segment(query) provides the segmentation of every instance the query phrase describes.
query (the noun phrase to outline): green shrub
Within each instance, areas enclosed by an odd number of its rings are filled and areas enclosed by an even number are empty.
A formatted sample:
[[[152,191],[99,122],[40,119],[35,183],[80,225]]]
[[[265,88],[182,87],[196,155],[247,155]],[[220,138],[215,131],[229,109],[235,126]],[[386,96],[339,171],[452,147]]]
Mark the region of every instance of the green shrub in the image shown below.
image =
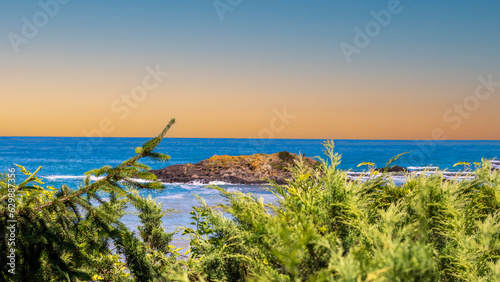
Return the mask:
[[[281,161],[288,163],[293,163],[293,162],[295,159],[293,155],[286,151],[282,151],[278,153],[278,156]]]
[[[487,160],[470,175],[475,177],[469,180],[446,180],[439,174],[428,176],[408,176],[405,185],[396,186],[386,172],[366,182],[349,180],[346,174],[336,168],[340,161],[340,156],[333,153],[333,143],[325,143],[327,158],[317,167],[306,166],[302,158],[293,169],[293,179],[286,185],[273,185],[270,189],[279,200],[273,204],[266,204],[254,195],[228,191],[222,188],[213,187],[222,193],[227,202],[216,207],[207,207],[202,201],[204,230],[210,229],[210,235],[192,234],[191,246],[196,249],[197,265],[190,271],[190,277],[196,280],[201,278],[211,281],[242,281],[246,280],[285,281],[498,281],[500,273],[500,177],[498,171],[492,171]],[[222,215],[220,209],[229,214],[231,219]]]
[[[166,233],[161,223],[162,209],[153,199],[139,196],[136,191],[146,189],[163,189],[163,186],[150,171],[150,167],[138,162],[141,158],[150,158],[162,161],[168,160],[169,156],[153,151],[175,120],[172,120],[158,137],[144,143],[141,150],[136,150],[137,155],[115,167],[106,166],[88,172],[83,186],[75,190],[71,190],[64,185],[58,189],[44,184],[37,174],[41,167],[32,173],[21,166],[17,166],[26,177],[13,182],[13,173],[0,175],[0,229],[3,235],[0,242],[1,281],[87,281],[91,280],[110,281],[164,281],[171,278],[182,270],[178,263],[176,250],[169,246],[173,233]],[[132,205],[137,209],[140,222],[140,240],[120,220],[127,205]],[[13,224],[8,220],[15,220],[15,245],[11,244],[6,235],[7,226]],[[7,256],[11,249],[15,250],[15,268],[7,266],[10,260]],[[92,183],[89,179],[90,175],[103,176],[103,178]],[[8,194],[15,195],[15,209],[11,209],[12,199]],[[145,183],[134,179],[150,180]],[[103,196],[108,196],[109,200],[103,200]]]

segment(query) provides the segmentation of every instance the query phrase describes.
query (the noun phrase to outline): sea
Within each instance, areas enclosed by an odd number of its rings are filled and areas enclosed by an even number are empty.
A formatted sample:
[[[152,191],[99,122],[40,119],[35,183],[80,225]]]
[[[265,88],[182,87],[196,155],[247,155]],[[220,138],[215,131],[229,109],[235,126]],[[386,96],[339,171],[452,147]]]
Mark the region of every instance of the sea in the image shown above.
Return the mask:
[[[44,179],[46,185],[58,187],[64,184],[73,189],[83,186],[84,172],[107,165],[114,166],[135,155],[135,148],[142,145],[149,138],[91,138],[69,137],[0,137],[0,172],[5,172],[10,168],[15,168],[18,182],[24,177],[14,164],[22,165],[32,172],[41,166],[38,176]],[[457,171],[464,166],[452,166],[459,162],[479,162],[483,159],[500,159],[500,141],[419,141],[397,140],[334,140],[336,153],[341,154],[342,158],[339,168],[352,173],[367,169],[357,165],[363,162],[372,162],[378,167],[383,167],[390,158],[404,152],[409,152],[393,163],[416,171],[431,167],[438,170]],[[247,155],[259,153],[274,153],[282,151],[304,154],[309,157],[325,157],[323,143],[327,140],[283,139],[223,139],[201,138],[164,138],[155,151],[171,155],[171,160],[167,162],[156,162],[149,160],[142,161],[154,169],[176,164],[194,163],[218,155]],[[195,195],[201,196],[210,206],[224,201],[219,193],[206,185],[198,183],[164,183],[165,189],[161,191],[141,191],[143,195],[151,194],[165,209],[172,209],[164,218],[163,223],[166,231],[173,231],[180,227],[192,227],[189,213],[193,207],[200,205]],[[213,183],[230,191],[239,191],[253,194],[267,202],[272,202],[276,200],[272,193],[268,191],[266,185],[235,185],[221,182]],[[139,224],[133,208],[128,208],[122,221],[134,231]],[[187,246],[188,240],[177,233],[173,243],[178,246]]]

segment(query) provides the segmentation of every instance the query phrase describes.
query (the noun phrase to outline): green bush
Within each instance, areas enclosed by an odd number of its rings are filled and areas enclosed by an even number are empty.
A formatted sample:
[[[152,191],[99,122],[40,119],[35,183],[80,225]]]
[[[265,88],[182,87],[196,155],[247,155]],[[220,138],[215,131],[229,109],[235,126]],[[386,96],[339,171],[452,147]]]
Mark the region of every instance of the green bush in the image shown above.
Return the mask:
[[[83,186],[75,190],[71,190],[64,185],[58,189],[44,184],[37,174],[41,167],[33,173],[18,165],[19,169],[26,177],[12,182],[14,175],[11,170],[8,174],[0,175],[0,228],[2,235],[0,242],[1,281],[8,281],[164,281],[171,278],[182,270],[179,263],[177,250],[169,245],[173,234],[165,232],[160,220],[164,214],[162,207],[150,198],[145,198],[138,195],[138,190],[163,189],[163,186],[150,171],[150,167],[138,162],[141,158],[150,158],[161,161],[169,160],[169,156],[153,151],[175,120],[172,120],[158,137],[143,144],[141,150],[136,150],[137,155],[115,167],[106,166],[88,172]],[[140,222],[140,239],[120,221],[125,209],[130,204],[137,209]],[[9,240],[10,233],[6,227],[15,225],[15,241]],[[11,249],[15,257],[15,267],[8,266]],[[90,175],[103,176],[100,180],[93,182],[89,180]],[[136,181],[137,179],[150,180],[146,183]],[[108,196],[109,200],[103,200],[103,196]]]
[[[349,180],[346,174],[336,168],[340,161],[340,156],[333,153],[333,143],[326,143],[327,160],[323,160],[320,166],[312,168],[299,161],[293,171],[293,179],[286,185],[273,185],[270,189],[279,200],[274,204],[267,204],[253,195],[239,192],[229,192],[222,188],[215,187],[227,200],[216,208],[203,205],[204,210],[202,221],[208,223],[204,230],[210,229],[210,236],[192,235],[191,246],[197,250],[192,255],[199,261],[189,275],[193,278],[201,278],[211,281],[242,281],[246,280],[281,281],[500,281],[500,203],[500,173],[491,169],[491,165],[486,161],[471,174],[472,180],[446,180],[439,174],[428,176],[408,176],[406,183],[401,186],[395,185],[387,173],[364,182]],[[221,209],[231,215],[232,219],[222,215]]]
[[[295,159],[293,155],[286,151],[282,151],[278,153],[278,156],[281,161],[288,163],[292,163],[294,160]]]

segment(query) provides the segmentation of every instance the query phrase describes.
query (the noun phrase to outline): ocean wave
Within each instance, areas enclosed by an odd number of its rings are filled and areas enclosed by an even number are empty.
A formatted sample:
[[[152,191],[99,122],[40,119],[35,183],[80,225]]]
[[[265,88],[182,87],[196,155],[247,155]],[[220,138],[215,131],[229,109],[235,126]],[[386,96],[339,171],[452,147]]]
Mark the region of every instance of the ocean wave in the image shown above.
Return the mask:
[[[489,160],[491,163],[493,168],[500,169],[500,161],[498,160]]]
[[[134,178],[131,178],[127,180],[133,181],[139,183],[149,183],[154,181],[150,180],[147,180]]]
[[[435,166],[408,166],[407,169],[411,171],[419,171],[428,170],[428,171],[432,170],[434,171],[439,170],[439,167]]]
[[[358,175],[364,173],[362,172],[349,171],[345,171],[346,174],[349,175]]]
[[[208,185],[240,185],[242,184],[238,184],[230,183],[222,181],[212,181],[208,183],[210,184]]]
[[[180,199],[184,198],[185,194],[175,194],[173,195],[158,196],[154,198],[158,199]]]
[[[85,176],[81,176],[63,175],[50,175],[48,176],[42,176],[42,177],[50,180],[65,179],[84,179]]]
[[[182,188],[187,189],[197,189],[204,186],[206,186],[209,184],[198,182],[192,182],[188,183],[181,183],[177,184]]]
[[[52,181],[62,180],[75,179],[80,179],[82,180],[86,177],[83,175],[76,176],[74,175],[51,175],[47,176],[43,176],[41,177]],[[90,176],[90,180],[95,181],[101,179],[105,177],[100,177]]]

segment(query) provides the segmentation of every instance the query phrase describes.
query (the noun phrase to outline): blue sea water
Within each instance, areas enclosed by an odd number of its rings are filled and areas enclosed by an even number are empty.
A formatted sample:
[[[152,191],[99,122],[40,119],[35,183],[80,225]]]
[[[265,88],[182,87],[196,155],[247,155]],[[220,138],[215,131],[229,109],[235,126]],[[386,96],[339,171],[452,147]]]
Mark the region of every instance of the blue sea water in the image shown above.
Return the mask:
[[[135,155],[135,148],[142,145],[149,138],[88,138],[66,137],[0,137],[0,172],[12,168],[14,163],[25,166],[28,170],[33,171],[42,166],[38,175],[44,178],[46,183],[56,187],[65,184],[72,188],[82,185],[83,175],[86,171],[106,165],[116,165]],[[458,162],[479,162],[483,158],[491,159],[500,157],[500,141],[412,141],[390,140],[335,140],[335,151],[343,156],[340,169],[356,171],[363,170],[356,166],[362,162],[373,162],[379,167],[383,167],[386,161],[399,153],[412,151],[395,163],[405,167],[437,166],[451,171],[459,169],[451,167]],[[214,139],[192,138],[165,138],[157,148],[157,151],[171,155],[171,161],[162,163],[145,160],[144,163],[156,169],[175,164],[194,163],[215,155],[245,155],[259,153],[275,153],[281,151],[324,157],[322,140],[280,139]],[[165,217],[164,222],[166,229],[172,231],[178,226],[188,226],[190,222],[189,213],[198,204],[194,194],[202,196],[210,205],[222,201],[217,191],[195,184],[166,184],[166,189],[152,194],[165,208],[176,209]],[[250,192],[269,201],[274,201],[273,195],[262,186],[234,185],[220,185],[232,191]],[[136,216],[131,213],[124,217],[124,222],[132,228],[138,225]],[[176,240],[178,245],[186,245],[177,235]]]

